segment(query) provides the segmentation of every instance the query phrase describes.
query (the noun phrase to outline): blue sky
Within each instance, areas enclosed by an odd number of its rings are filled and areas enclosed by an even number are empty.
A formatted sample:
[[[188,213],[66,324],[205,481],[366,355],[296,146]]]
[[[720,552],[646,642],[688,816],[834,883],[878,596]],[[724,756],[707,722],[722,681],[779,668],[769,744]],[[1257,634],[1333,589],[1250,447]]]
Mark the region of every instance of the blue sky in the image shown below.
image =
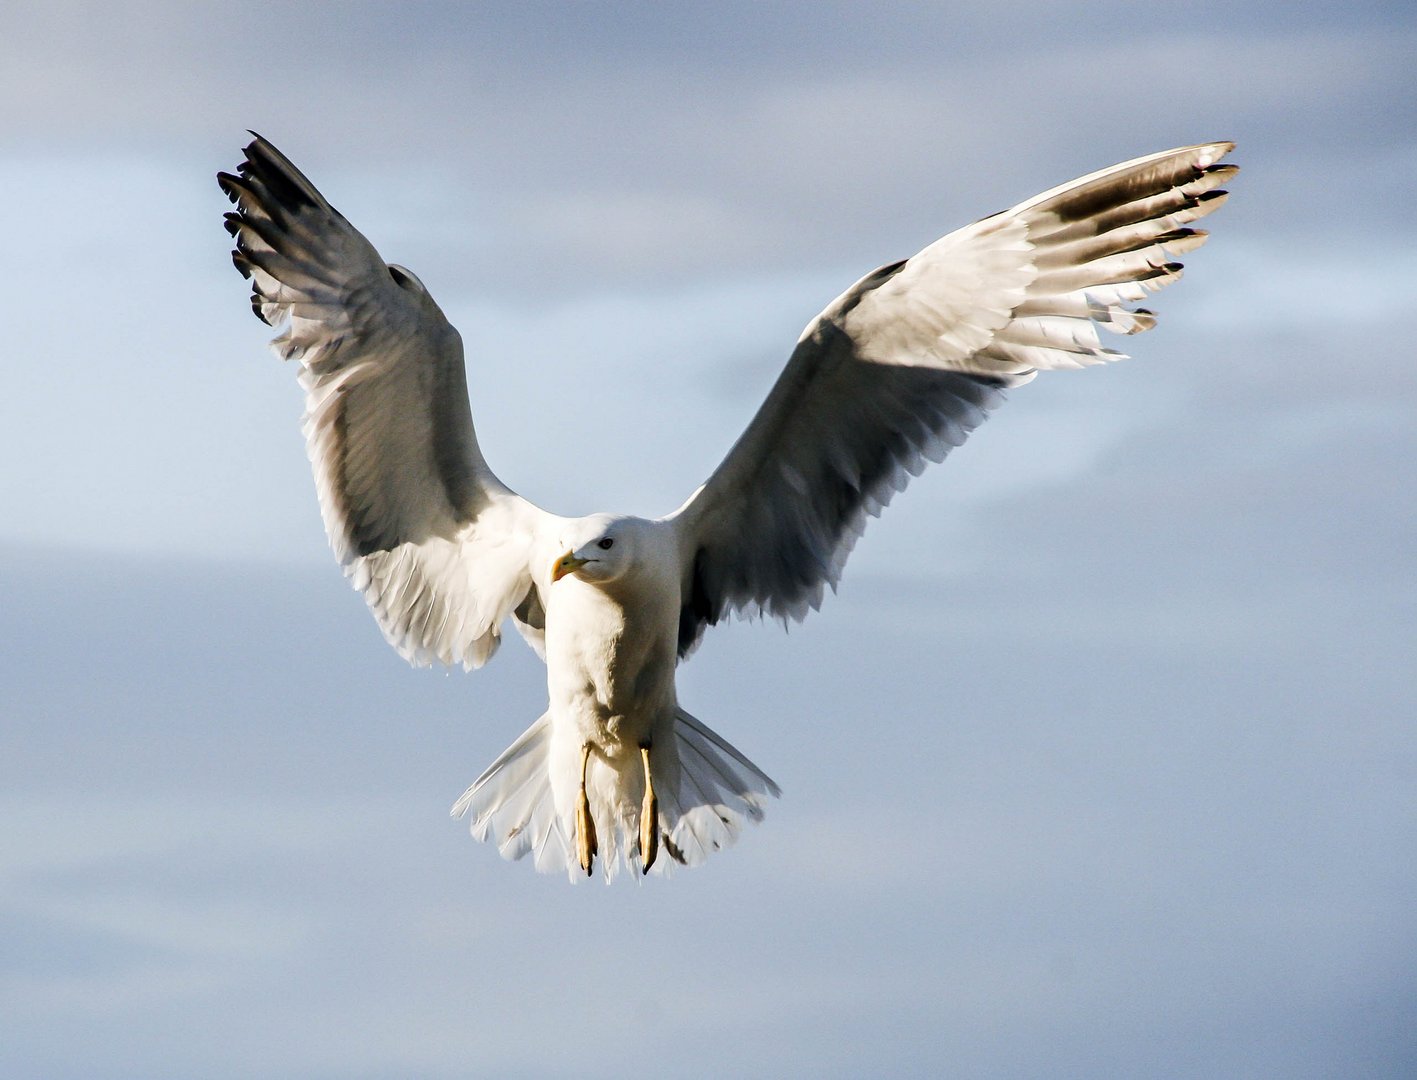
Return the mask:
[[[7,15],[0,53],[0,272],[5,278],[0,513],[0,1073],[54,1077],[708,1076],[1409,1077],[1417,1068],[1417,792],[1412,657],[1417,608],[1414,231],[1406,208],[1417,180],[1417,17],[1397,3],[1304,14],[1281,5],[1200,3],[1177,9],[980,2],[957,5],[717,5],[711,14],[646,5],[37,5]],[[544,705],[541,664],[517,641],[474,675],[410,670],[388,647],[327,553],[298,431],[299,397],[229,264],[214,173],[236,163],[249,126],[279,144],[390,259],[414,268],[463,333],[482,448],[505,481],[552,511],[667,512],[704,478],[745,424],[807,320],[850,281],[964,223],[1104,164],[1190,141],[1237,139],[1235,194],[1125,365],[1039,378],[867,530],[837,597],[803,627],[720,626],[680,674],[682,700],[778,779],[786,795],[732,851],[666,882],[569,887],[470,841],[446,807]]]

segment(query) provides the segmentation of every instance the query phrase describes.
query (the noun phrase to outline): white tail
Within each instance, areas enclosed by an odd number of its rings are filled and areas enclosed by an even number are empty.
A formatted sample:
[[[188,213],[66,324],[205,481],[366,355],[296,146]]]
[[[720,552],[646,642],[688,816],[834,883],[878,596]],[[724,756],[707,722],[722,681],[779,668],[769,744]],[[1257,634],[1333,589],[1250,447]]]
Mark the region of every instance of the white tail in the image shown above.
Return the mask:
[[[576,853],[574,808],[579,786],[578,746],[565,746],[557,737],[548,713],[539,718],[472,784],[452,808],[452,817],[471,816],[470,831],[475,840],[494,842],[503,857],[513,861],[531,853],[537,871],[566,871],[573,881],[583,876]],[[676,709],[672,739],[656,744],[651,756],[664,856],[656,860],[652,872],[664,873],[675,863],[693,867],[736,840],[745,823],[761,821],[768,798],[781,795],[777,785],[736,748],[682,709]],[[643,794],[643,778],[637,757],[620,765],[602,758],[593,759],[586,782],[599,841],[599,860],[605,880],[612,880],[621,865],[638,867],[639,808]]]

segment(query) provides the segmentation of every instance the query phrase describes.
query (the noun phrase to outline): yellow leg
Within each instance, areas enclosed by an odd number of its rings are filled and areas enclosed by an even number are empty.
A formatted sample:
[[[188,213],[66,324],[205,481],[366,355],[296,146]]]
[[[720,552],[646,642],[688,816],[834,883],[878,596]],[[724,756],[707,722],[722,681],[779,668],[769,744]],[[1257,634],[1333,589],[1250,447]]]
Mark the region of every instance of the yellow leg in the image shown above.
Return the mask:
[[[577,843],[580,866],[588,876],[592,873],[594,858],[598,849],[595,826],[586,790],[586,772],[591,748],[588,744],[583,747],[582,753],[580,787],[576,818]]]
[[[640,819],[640,850],[642,866],[642,873],[647,874],[655,861],[658,851],[659,836],[657,802],[653,787],[650,762],[650,747],[641,746],[641,754],[644,772],[645,790]]]

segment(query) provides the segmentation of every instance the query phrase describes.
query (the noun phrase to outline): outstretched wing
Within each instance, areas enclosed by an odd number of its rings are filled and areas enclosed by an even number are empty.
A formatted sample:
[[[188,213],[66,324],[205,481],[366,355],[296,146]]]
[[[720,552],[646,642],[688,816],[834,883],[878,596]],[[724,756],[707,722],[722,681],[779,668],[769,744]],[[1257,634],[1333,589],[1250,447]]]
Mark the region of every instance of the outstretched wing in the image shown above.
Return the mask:
[[[502,622],[511,614],[539,652],[541,609],[529,565],[536,531],[553,519],[499,482],[481,456],[472,423],[460,337],[415,276],[398,266],[386,265],[373,247],[273,145],[256,135],[235,175],[220,173],[218,182],[238,209],[225,217],[236,244],[234,264],[253,283],[252,309],[270,326],[287,325],[272,344],[282,358],[297,360],[307,403],[303,426],[327,535],[346,574],[365,597],[390,643],[410,662],[481,665],[496,651]]]
[[[1004,389],[1026,382],[1040,370],[1078,367],[1124,357],[1100,344],[1098,327],[1130,335],[1155,325],[1152,313],[1127,306],[1181,276],[1173,256],[1199,247],[1207,234],[1187,226],[1220,206],[1226,193],[1218,189],[1236,167],[1216,164],[1234,145],[1215,143],[1170,150],[1098,171],[948,235],[908,260],[881,268],[856,283],[809,324],[782,374],[747,429],[705,485],[674,515],[685,576],[678,649],[685,655],[707,627],[733,612],[799,620],[821,603],[825,585],[834,586],[868,516],[875,515],[930,461],[939,461],[1001,403]]]

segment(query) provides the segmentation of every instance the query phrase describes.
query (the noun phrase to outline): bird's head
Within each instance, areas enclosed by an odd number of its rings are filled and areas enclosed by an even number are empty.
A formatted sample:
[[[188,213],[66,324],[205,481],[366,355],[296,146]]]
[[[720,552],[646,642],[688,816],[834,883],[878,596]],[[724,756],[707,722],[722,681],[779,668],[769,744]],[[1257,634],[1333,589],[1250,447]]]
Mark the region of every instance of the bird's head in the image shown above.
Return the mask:
[[[638,546],[639,522],[635,519],[602,515],[597,515],[577,521],[562,537],[563,553],[556,558],[550,571],[553,583],[568,575],[573,575],[588,583],[605,584],[620,578],[634,565]]]

